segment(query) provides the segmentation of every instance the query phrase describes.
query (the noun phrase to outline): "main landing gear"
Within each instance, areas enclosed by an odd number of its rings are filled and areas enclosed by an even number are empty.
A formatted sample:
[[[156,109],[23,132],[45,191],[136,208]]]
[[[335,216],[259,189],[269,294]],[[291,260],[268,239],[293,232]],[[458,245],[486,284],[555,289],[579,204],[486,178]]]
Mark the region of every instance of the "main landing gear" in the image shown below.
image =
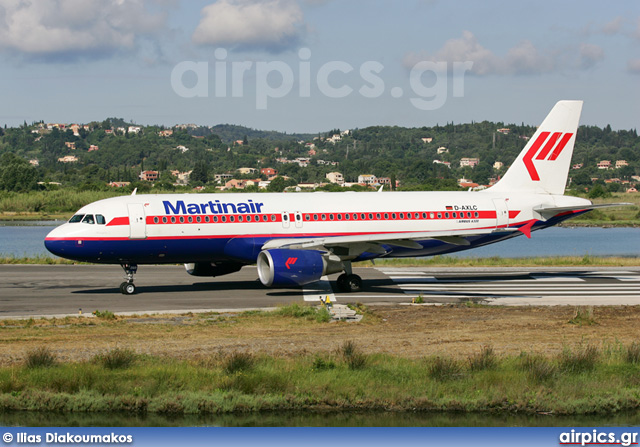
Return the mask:
[[[125,272],[127,280],[120,284],[120,289],[121,293],[127,295],[133,295],[136,291],[136,287],[133,282],[134,275],[137,271],[137,264],[121,264],[121,266]]]
[[[347,293],[357,292],[361,291],[362,287],[362,281],[361,277],[352,273],[352,269],[351,262],[345,261],[344,264],[345,269],[345,273],[341,274],[337,279],[337,285],[340,292]]]

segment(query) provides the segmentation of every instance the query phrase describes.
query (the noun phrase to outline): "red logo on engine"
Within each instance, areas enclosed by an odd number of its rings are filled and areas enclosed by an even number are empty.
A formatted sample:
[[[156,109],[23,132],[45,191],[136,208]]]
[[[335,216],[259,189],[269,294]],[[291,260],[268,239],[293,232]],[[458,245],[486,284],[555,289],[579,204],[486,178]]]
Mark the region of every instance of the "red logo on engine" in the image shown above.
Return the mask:
[[[285,264],[287,269],[290,269],[290,266],[295,264],[297,262],[298,258],[293,257],[289,257],[291,258],[288,258]]]
[[[535,155],[537,160],[555,161],[573,135],[573,133],[565,133],[563,136],[561,132],[556,132],[552,134],[549,132],[542,132],[532,145],[523,158],[523,161],[528,171],[530,176],[533,181],[540,181],[539,175],[533,163],[533,158]],[[547,142],[540,151],[540,149],[545,141]]]

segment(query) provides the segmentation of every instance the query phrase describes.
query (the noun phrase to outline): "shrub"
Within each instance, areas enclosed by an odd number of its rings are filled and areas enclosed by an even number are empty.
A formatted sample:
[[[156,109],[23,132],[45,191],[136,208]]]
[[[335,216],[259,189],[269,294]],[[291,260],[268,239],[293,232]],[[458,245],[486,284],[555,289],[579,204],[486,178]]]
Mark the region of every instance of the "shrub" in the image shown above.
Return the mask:
[[[255,362],[255,357],[251,353],[241,352],[234,352],[229,354],[223,359],[222,366],[223,370],[228,374],[232,374],[237,372],[249,370],[254,366]]]
[[[436,380],[442,381],[456,378],[461,376],[462,367],[459,362],[449,357],[435,357],[428,366],[428,372],[430,377]]]
[[[43,346],[27,352],[26,359],[25,363],[27,368],[47,367],[51,367],[55,365],[56,361],[56,357],[49,348]]]
[[[336,366],[335,362],[331,360],[325,360],[323,357],[317,356],[314,360],[312,367],[313,370],[319,371],[323,370],[334,369]]]
[[[576,307],[574,315],[568,322],[569,324],[573,324],[581,326],[586,325],[590,326],[591,325],[597,324],[597,323],[594,317],[593,311],[593,307],[590,306],[585,308],[583,307]]]
[[[108,320],[115,320],[116,318],[115,314],[113,312],[106,310],[102,311],[98,310],[95,310],[92,314],[98,318]]]
[[[355,370],[364,368],[366,364],[367,360],[367,356],[363,353],[360,350],[357,346],[353,341],[349,340],[349,341],[344,342],[339,351],[345,361],[350,369]]]
[[[279,307],[274,313],[276,315],[298,318],[304,318],[308,320],[314,320],[320,322],[328,322],[332,317],[326,308],[318,308],[311,306],[297,303],[293,303],[289,305]]]
[[[468,358],[469,363],[469,367],[471,371],[478,371],[488,369],[493,369],[497,363],[497,359],[494,350],[492,346],[484,346],[480,352]]]
[[[560,364],[563,370],[567,372],[578,373],[593,370],[599,358],[599,353],[598,348],[592,345],[578,346],[575,351],[567,347],[565,347],[560,355]]]
[[[629,363],[635,364],[640,363],[640,342],[634,341],[627,348],[625,354],[625,360]]]
[[[136,361],[136,355],[133,350],[125,348],[116,348],[103,354],[96,354],[95,361],[108,369],[124,369],[129,367]]]
[[[535,382],[543,382],[554,378],[557,372],[557,367],[547,358],[537,355],[528,355],[524,354],[521,359],[521,369],[526,372],[531,380]]]

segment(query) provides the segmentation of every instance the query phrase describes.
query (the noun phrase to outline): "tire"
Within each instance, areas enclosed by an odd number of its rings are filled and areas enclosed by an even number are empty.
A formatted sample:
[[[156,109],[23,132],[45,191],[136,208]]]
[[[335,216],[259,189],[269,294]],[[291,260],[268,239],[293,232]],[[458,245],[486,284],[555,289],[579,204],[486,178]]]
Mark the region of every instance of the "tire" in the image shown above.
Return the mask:
[[[345,281],[347,288],[347,292],[351,293],[360,292],[362,288],[362,279],[358,275],[352,274],[353,275],[348,275],[346,281]]]
[[[359,292],[362,288],[362,279],[357,275],[353,274],[351,275],[343,274],[338,277],[337,282],[338,289],[342,292],[347,293]]]
[[[124,283],[124,285],[122,289],[124,294],[127,295],[133,295],[136,291],[136,286],[132,283]]]
[[[348,291],[348,287],[346,283],[348,275],[346,273],[342,273],[337,279],[337,286],[338,290],[342,292],[346,292]]]
[[[122,282],[119,287],[119,289],[122,294],[126,294],[125,289],[124,291],[125,286],[129,283],[125,282]]]

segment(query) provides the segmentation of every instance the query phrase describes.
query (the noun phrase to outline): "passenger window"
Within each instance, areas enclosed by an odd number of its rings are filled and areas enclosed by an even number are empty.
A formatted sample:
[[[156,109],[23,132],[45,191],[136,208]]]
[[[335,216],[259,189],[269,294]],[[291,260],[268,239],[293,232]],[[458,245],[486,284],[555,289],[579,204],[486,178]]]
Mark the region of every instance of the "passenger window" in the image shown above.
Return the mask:
[[[95,216],[96,218],[96,223],[100,225],[102,225],[106,224],[106,221],[104,216],[99,214]]]
[[[82,223],[90,224],[94,224],[95,223],[93,215],[87,214],[89,215],[85,215],[84,220],[83,218]]]
[[[154,224],[158,224],[159,223],[159,219],[158,217],[154,217],[153,220]]]
[[[78,215],[74,215],[69,221],[69,223],[76,223],[81,222],[84,217],[84,215],[80,215],[80,214]]]

